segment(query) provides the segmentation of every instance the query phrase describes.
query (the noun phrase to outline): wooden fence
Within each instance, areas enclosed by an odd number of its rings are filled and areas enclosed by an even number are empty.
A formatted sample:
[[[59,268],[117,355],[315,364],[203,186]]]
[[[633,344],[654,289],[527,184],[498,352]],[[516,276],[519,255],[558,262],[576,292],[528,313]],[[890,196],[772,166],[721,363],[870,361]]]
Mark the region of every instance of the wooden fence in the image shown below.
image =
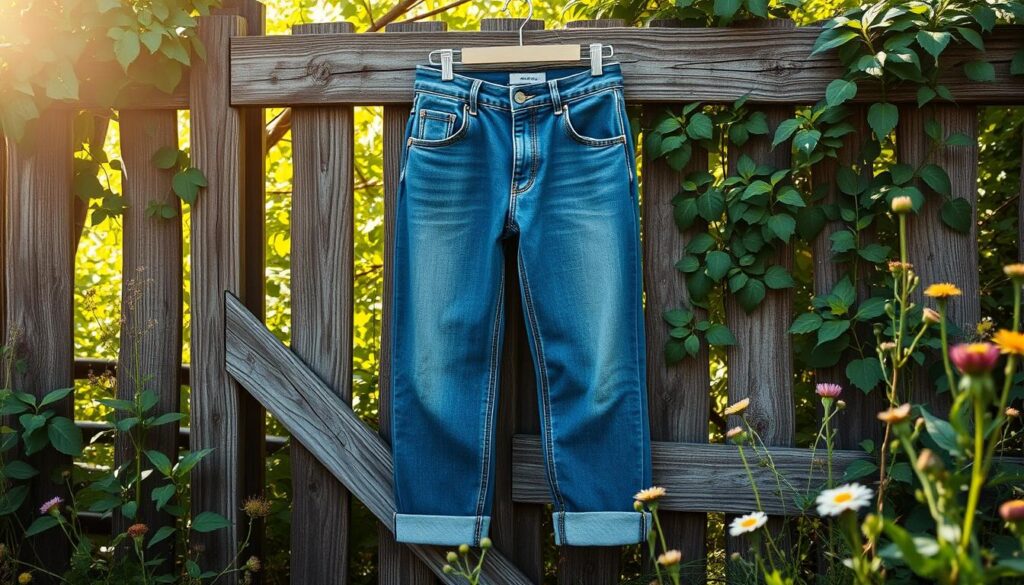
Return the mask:
[[[121,365],[138,358],[160,397],[159,411],[178,409],[182,321],[182,221],[149,219],[143,212],[151,200],[179,207],[170,189],[171,174],[149,163],[157,148],[176,144],[176,110],[190,110],[192,161],[209,181],[191,211],[191,448],[215,450],[193,472],[193,509],[215,511],[242,527],[241,500],[263,491],[264,407],[294,435],[291,579],[296,584],[346,583],[350,495],[360,499],[380,521],[380,583],[404,585],[455,581],[441,573],[443,548],[398,545],[392,540],[392,486],[388,412],[390,355],[381,355],[379,436],[351,411],[354,105],[383,105],[386,230],[385,258],[391,260],[393,215],[404,126],[411,102],[413,70],[432,49],[512,43],[519,20],[485,20],[480,32],[445,32],[439,22],[390,25],[384,34],[355,34],[347,23],[301,25],[289,36],[263,36],[263,8],[253,0],[237,0],[200,22],[200,34],[209,55],[173,95],[134,94],[119,106],[125,172],[124,271],[126,283],[140,270],[154,282],[123,327],[155,320],[157,333],[121,350]],[[680,175],[661,161],[643,160],[642,188],[649,392],[655,483],[669,488],[662,508],[669,540],[681,548],[686,559],[704,559],[709,512],[742,513],[754,508],[752,495],[734,446],[708,443],[710,382],[708,351],[672,368],[665,365],[663,311],[687,300],[686,286],[674,263],[689,236],[675,227],[670,200],[679,191]],[[628,102],[642,105],[645,120],[668,107],[690,102],[724,103],[748,94],[751,106],[763,109],[773,127],[796,108],[820,100],[827,83],[842,73],[833,55],[809,56],[818,30],[783,28],[626,28],[614,20],[573,23],[563,30],[545,30],[537,20],[530,25],[530,42],[612,43],[622,64]],[[3,205],[4,319],[7,330],[18,329],[29,368],[15,380],[16,388],[39,394],[73,384],[73,267],[77,217],[72,195],[71,109],[53,109],[34,128],[32,146],[7,144]],[[541,466],[536,395],[518,294],[507,294],[509,325],[505,342],[492,534],[497,550],[487,565],[485,583],[536,584],[543,575],[543,520],[549,497]],[[729,398],[752,397],[752,417],[786,474],[822,473],[808,451],[796,448],[791,344],[792,292],[775,291],[750,315],[726,303],[726,318],[738,341],[727,353]],[[294,187],[292,198],[292,348],[284,347],[260,322],[263,304],[264,107],[293,107]],[[948,72],[943,81],[960,103],[918,110],[910,93],[890,93],[887,99],[903,103],[897,142],[899,160],[912,163],[924,155],[920,124],[935,116],[950,130],[976,135],[977,105],[1024,103],[1024,81],[1007,73],[1024,31],[1005,27],[985,41],[998,78],[987,85],[966,80],[957,65],[976,56],[971,49],[955,48],[943,55]],[[914,218],[911,258],[928,280],[959,282],[965,293],[954,317],[964,324],[979,318],[977,237],[944,229],[935,213]],[[559,582],[599,585],[619,582],[619,549],[566,548],[559,552]],[[876,398],[851,391],[839,441],[848,449],[876,432]],[[973,147],[940,154],[952,174],[954,195],[975,203],[978,149]],[[206,565],[228,564],[244,535],[234,530],[209,533],[203,540]],[[831,226],[813,244],[815,291],[828,291],[840,276],[828,257]],[[45,470],[33,484],[32,502],[59,493],[48,473],[69,464],[67,458],[48,453],[34,461]],[[788,153],[759,138],[734,152],[788,167]],[[57,568],[69,557],[59,538],[44,535],[33,539],[45,563]],[[172,425],[153,438],[153,448],[176,454],[179,430]],[[768,513],[792,511],[791,493],[766,498]],[[766,469],[755,469],[754,478],[770,495],[774,481]],[[864,455],[850,449],[836,454],[839,469]],[[385,261],[384,320],[388,318],[391,266]],[[823,183],[834,185],[834,164],[816,169]],[[865,86],[856,99],[862,103],[877,97]],[[689,169],[706,168],[708,160],[696,155]],[[160,521],[155,509],[145,508],[142,518]],[[518,290],[514,270],[508,270],[510,291]],[[56,405],[65,414],[71,413],[71,400]],[[791,262],[791,249],[779,261]]]

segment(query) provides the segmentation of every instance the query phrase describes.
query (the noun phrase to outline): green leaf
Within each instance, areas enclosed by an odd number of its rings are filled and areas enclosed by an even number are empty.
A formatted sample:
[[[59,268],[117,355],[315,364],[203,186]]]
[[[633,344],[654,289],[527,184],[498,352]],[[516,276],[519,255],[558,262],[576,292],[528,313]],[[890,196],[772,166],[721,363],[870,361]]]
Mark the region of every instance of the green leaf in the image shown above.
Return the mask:
[[[795,283],[789,272],[782,266],[775,265],[768,268],[764,277],[764,282],[767,287],[774,290],[784,289],[794,287]]]
[[[728,253],[716,250],[708,253],[706,259],[706,272],[707,276],[716,282],[721,280],[732,266],[732,260]]]
[[[113,47],[116,59],[121,66],[123,70],[127,71],[128,67],[136,60],[140,53],[140,41],[137,31],[125,30],[114,42]]]
[[[896,105],[886,102],[875,103],[869,108],[868,117],[868,122],[879,142],[883,142],[895,128],[899,119],[899,113]]]
[[[861,321],[873,319],[880,316],[884,313],[887,300],[881,297],[873,297],[866,300],[860,304],[854,318]]]
[[[0,494],[0,516],[5,516],[14,513],[20,509],[28,494],[29,485],[16,485]]]
[[[664,349],[664,358],[667,365],[673,365],[679,363],[686,357],[687,353],[684,344],[681,342],[673,339],[666,342]]]
[[[946,201],[941,208],[941,219],[946,225],[955,231],[966,234],[970,233],[973,222],[973,210],[971,205],[966,199],[960,198],[953,198]]]
[[[879,263],[883,262],[887,259],[890,252],[890,247],[875,243],[874,243],[858,250],[858,255],[865,260],[874,263]]]
[[[789,330],[790,334],[805,334],[817,331],[823,322],[821,316],[814,312],[808,312],[800,315],[796,318]]]
[[[878,466],[872,461],[864,459],[856,459],[848,465],[841,480],[843,482],[850,482],[878,472]]]
[[[769,4],[768,0],[746,0],[746,4],[749,11],[756,16],[763,18],[768,18],[768,8]]]
[[[184,417],[184,413],[172,412],[168,412],[154,418],[146,424],[150,426],[158,426],[182,420]]]
[[[51,443],[56,450],[66,455],[77,456],[81,455],[83,446],[83,439],[81,430],[76,426],[72,420],[66,417],[56,416],[51,419],[47,426],[47,435]]]
[[[696,113],[690,119],[686,131],[689,136],[694,139],[701,139],[710,140],[713,136],[713,126],[711,118],[702,113]]]
[[[821,137],[821,132],[817,130],[803,130],[798,132],[794,139],[794,146],[800,151],[806,154],[810,154],[817,145]]]
[[[43,396],[39,403],[40,408],[58,401],[66,397],[74,391],[74,388],[65,388],[52,391]]]
[[[754,174],[757,166],[755,161],[746,154],[741,155],[737,163],[737,171],[743,178],[748,178]]]
[[[937,59],[948,45],[952,37],[950,33],[942,31],[937,32],[929,31],[919,31],[916,38],[921,47],[932,56]]]
[[[26,462],[14,460],[9,462],[0,469],[0,476],[7,479],[23,480],[31,478],[38,474],[37,470]]]
[[[922,179],[931,189],[940,194],[949,197],[952,191],[950,179],[945,170],[935,164],[927,164],[921,168],[920,175]]]
[[[714,15],[719,17],[730,18],[736,14],[742,5],[742,0],[714,0]]]
[[[160,510],[169,502],[176,492],[176,488],[173,483],[169,483],[162,486],[155,488],[151,491],[151,498],[155,503],[157,509]]]
[[[992,64],[983,60],[975,60],[965,63],[964,68],[965,75],[971,80],[979,82],[989,82],[995,80],[995,70]]]
[[[851,324],[849,320],[835,320],[831,321],[825,321],[818,330],[817,341],[817,346],[837,338],[848,330]]]
[[[845,372],[847,377],[854,386],[860,389],[865,393],[869,392],[877,386],[883,379],[883,374],[879,362],[877,358],[864,358],[850,361],[847,365]]]
[[[725,208],[725,199],[721,192],[715,189],[710,189],[696,199],[696,207],[700,217],[707,221],[713,221],[720,218]]]
[[[855,97],[857,93],[858,87],[855,81],[842,79],[835,79],[826,87],[826,102],[829,107],[836,107]]]
[[[985,50],[984,42],[980,34],[972,29],[964,27],[957,27],[956,29],[960,34],[962,38],[973,46],[978,50],[984,52]]]
[[[787,186],[780,190],[776,199],[781,203],[794,207],[801,208],[806,207],[806,204],[798,191],[794,188]]]
[[[780,123],[776,130],[772,145],[774,147],[789,139],[802,125],[802,119],[796,118],[789,118]]]
[[[955,430],[951,424],[947,421],[937,417],[929,412],[927,408],[922,406],[920,409],[921,415],[925,421],[925,427],[929,435],[935,442],[940,447],[949,453],[950,455],[960,457],[962,453],[957,440],[957,435]]]
[[[672,309],[664,312],[663,315],[664,320],[669,324],[675,327],[680,327],[689,324],[693,318],[693,312],[685,309]]]
[[[171,147],[162,147],[152,156],[152,161],[155,166],[160,169],[170,169],[174,167],[178,164],[179,154],[179,150],[175,147]]]
[[[1016,53],[1011,62],[1010,70],[1011,74],[1016,75],[1024,75],[1024,49],[1021,49]]]
[[[717,346],[730,346],[736,344],[736,340],[730,329],[726,326],[722,324],[712,324],[705,333],[705,337],[709,344]]]
[[[836,48],[845,44],[848,42],[858,38],[859,36],[856,32],[848,30],[832,29],[826,29],[816,40],[812,56],[816,54]]]
[[[59,520],[55,517],[49,514],[46,514],[38,517],[25,531],[25,536],[30,537],[46,531],[59,525]]]
[[[226,518],[214,512],[206,511],[200,513],[193,518],[191,526],[192,530],[203,533],[210,532],[229,527],[230,523]]]
[[[170,475],[172,470],[172,465],[166,454],[156,450],[146,450],[145,453],[147,457],[157,470],[166,476]]]
[[[172,187],[175,193],[184,201],[190,204],[194,204],[200,188],[208,185],[205,177],[199,169],[189,168],[175,174],[172,180]]]
[[[760,281],[754,278],[750,278],[745,285],[737,294],[737,300],[748,314],[755,309],[765,297],[766,291],[764,284]]]
[[[715,246],[715,241],[713,236],[705,232],[703,232],[695,235],[686,246],[686,250],[694,254],[700,254],[708,251]]]
[[[145,547],[149,548],[162,541],[174,534],[175,528],[171,526],[162,526],[156,531]]]
[[[833,233],[830,237],[831,243],[831,251],[835,253],[842,253],[856,248],[856,243],[854,233],[850,231],[844,230]]]
[[[767,227],[783,241],[788,242],[795,230],[796,226],[796,221],[792,216],[783,214],[778,214],[770,217],[767,222]]]
[[[77,76],[72,65],[69,61],[60,61],[56,67],[54,72],[49,78],[46,85],[46,94],[50,99],[57,100],[77,100],[79,96],[79,84]]]
[[[700,261],[696,256],[690,255],[686,255],[678,261],[675,265],[680,272],[687,273],[691,273],[697,271],[700,267]]]

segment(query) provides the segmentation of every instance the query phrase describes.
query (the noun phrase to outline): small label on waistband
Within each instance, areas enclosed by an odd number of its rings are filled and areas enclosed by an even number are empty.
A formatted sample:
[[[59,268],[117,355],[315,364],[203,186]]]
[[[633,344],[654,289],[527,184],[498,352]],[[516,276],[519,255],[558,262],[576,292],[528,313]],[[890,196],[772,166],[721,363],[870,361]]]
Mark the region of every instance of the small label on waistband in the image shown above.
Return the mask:
[[[546,82],[546,72],[536,72],[532,73],[509,73],[509,85],[522,85],[527,84],[542,83]]]

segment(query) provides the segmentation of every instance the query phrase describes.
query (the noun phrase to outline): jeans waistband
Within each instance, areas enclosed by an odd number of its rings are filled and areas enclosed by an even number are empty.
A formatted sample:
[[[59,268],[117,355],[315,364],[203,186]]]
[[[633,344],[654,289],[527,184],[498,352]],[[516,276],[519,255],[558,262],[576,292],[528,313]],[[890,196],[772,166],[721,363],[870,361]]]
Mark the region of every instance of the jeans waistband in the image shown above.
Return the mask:
[[[558,109],[560,104],[583,96],[612,88],[622,88],[623,82],[619,63],[606,63],[603,67],[603,74],[596,76],[591,75],[589,67],[572,67],[528,72],[542,74],[546,77],[543,82],[509,85],[510,71],[487,71],[455,73],[451,81],[441,81],[441,69],[424,65],[417,66],[414,87],[416,92],[427,92],[466,101],[474,113],[478,105],[510,110],[526,109],[544,105]],[[521,91],[523,96],[516,97]]]

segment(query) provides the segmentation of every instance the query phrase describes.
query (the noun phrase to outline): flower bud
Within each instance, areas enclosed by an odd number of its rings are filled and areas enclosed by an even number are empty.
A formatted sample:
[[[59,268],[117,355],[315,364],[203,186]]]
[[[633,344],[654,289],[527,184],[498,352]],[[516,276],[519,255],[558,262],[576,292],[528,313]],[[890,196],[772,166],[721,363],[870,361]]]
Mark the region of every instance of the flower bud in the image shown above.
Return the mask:
[[[1017,499],[1005,502],[1000,506],[999,511],[1001,517],[1008,522],[1017,522],[1024,521],[1024,500]]]
[[[454,568],[450,565],[449,564],[445,564],[442,568],[443,573],[447,574],[451,574],[454,572]]]
[[[847,403],[843,400],[839,400],[836,402],[836,406],[838,410],[842,410],[846,408],[847,407]]]
[[[916,468],[922,472],[933,472],[942,470],[943,465],[941,460],[931,449],[925,448],[920,453],[916,462]]]
[[[480,547],[485,550],[489,549],[492,547],[492,543],[491,539],[487,537],[483,537],[480,541]]]
[[[458,555],[453,551],[449,551],[446,556],[446,558],[447,562],[451,563],[455,563],[458,559]]]
[[[941,320],[941,316],[938,312],[931,308],[927,307],[923,309],[922,318],[923,323],[930,324],[938,324]]]
[[[893,198],[891,202],[891,208],[894,213],[901,214],[910,213],[913,209],[913,200],[908,196],[899,196]]]
[[[460,554],[464,555],[468,555],[470,551],[470,548],[468,544],[463,544],[459,546],[458,550]]]

